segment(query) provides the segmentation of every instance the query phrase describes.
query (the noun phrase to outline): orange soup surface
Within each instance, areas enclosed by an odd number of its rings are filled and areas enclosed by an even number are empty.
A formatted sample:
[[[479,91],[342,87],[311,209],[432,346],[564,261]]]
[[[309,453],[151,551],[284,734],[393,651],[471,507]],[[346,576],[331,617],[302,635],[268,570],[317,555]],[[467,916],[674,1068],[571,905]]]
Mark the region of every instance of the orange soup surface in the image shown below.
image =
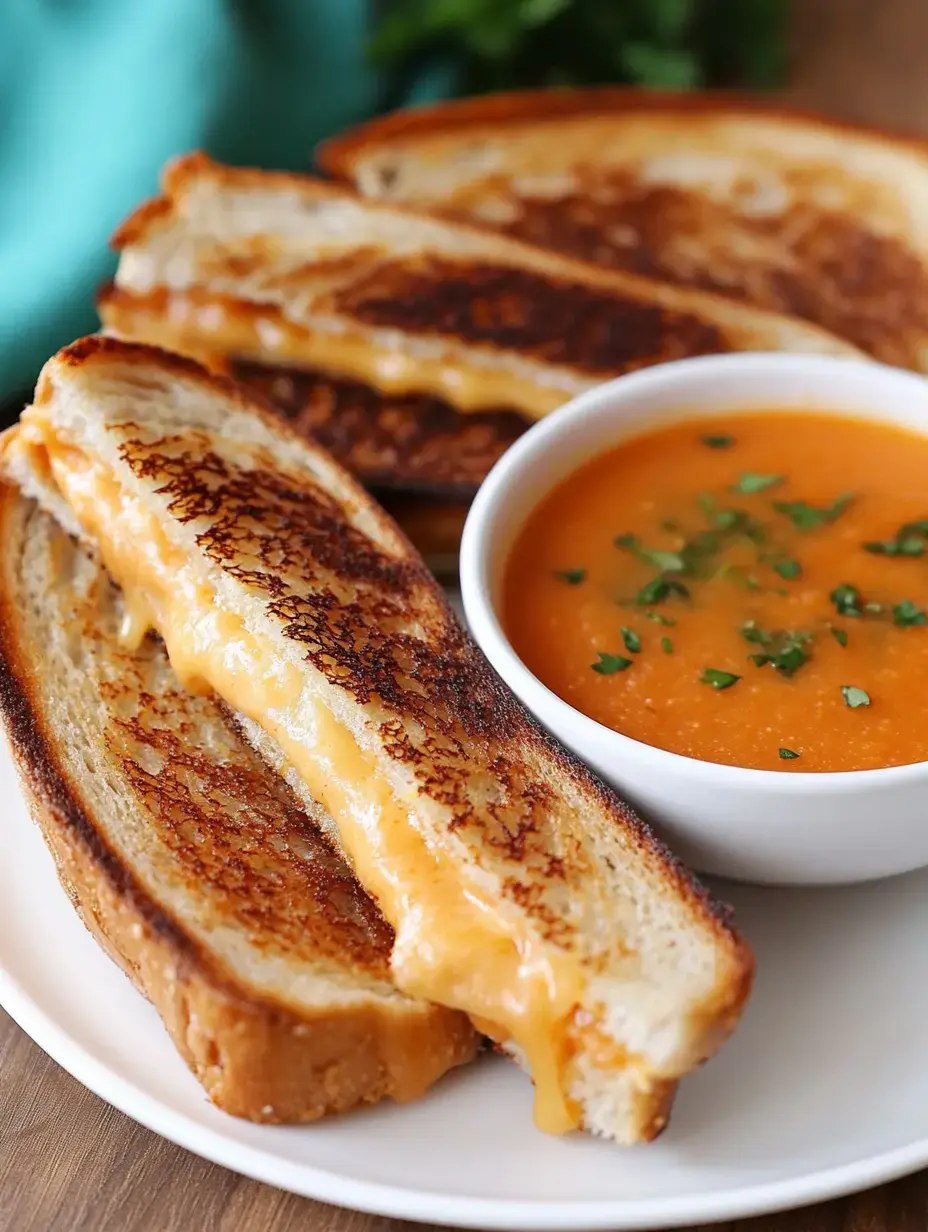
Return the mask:
[[[644,743],[703,760],[747,767],[824,772],[881,768],[928,759],[928,439],[900,428],[822,414],[758,412],[685,423],[638,437],[580,467],[533,511],[511,551],[503,586],[503,621],[512,645],[532,672],[563,699],[596,720]]]

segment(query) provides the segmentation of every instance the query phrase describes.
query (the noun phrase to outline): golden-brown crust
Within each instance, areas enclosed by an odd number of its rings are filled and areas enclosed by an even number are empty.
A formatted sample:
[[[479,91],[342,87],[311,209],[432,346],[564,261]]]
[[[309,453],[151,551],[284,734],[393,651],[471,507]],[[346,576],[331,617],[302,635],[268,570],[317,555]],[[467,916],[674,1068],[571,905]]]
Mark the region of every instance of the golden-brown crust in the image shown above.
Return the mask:
[[[0,594],[0,711],[28,803],[52,853],[63,886],[88,929],[156,1007],[181,1054],[217,1105],[236,1115],[267,1122],[304,1121],[386,1097],[411,1099],[450,1067],[470,1059],[476,1049],[475,1035],[463,1015],[422,1004],[363,1001],[320,1004],[319,1010],[297,1010],[272,997],[255,995],[143,888],[135,873],[110,847],[59,754],[60,740],[46,730],[43,706],[34,695],[34,676],[8,576]],[[137,795],[178,867],[201,878],[190,893],[205,894],[254,941],[266,935],[270,949],[309,949],[348,974],[354,970],[385,980],[392,933],[377,910],[327,848],[318,864],[309,861],[310,886],[301,886],[295,860],[278,859],[278,875],[293,866],[294,885],[262,883],[260,835],[238,836],[256,849],[230,851],[219,799],[257,801],[256,821],[260,822],[263,795],[289,796],[275,776],[251,771],[252,755],[243,752],[240,768],[213,763],[193,745],[185,750],[158,725],[158,699],[140,694],[142,721],[117,718],[133,700],[131,666],[126,652],[128,681],[112,681],[110,751],[122,765],[128,792]],[[0,521],[9,550],[23,503],[8,489],[0,490]],[[294,806],[289,844],[327,846]],[[308,934],[289,939],[274,901],[289,898],[295,927]],[[168,771],[149,783],[143,751],[167,758]],[[315,903],[318,919],[301,912],[304,893]],[[200,841],[190,845],[189,827],[199,827]],[[327,937],[337,937],[334,952],[322,945]]]
[[[446,501],[469,501],[498,458],[529,426],[516,412],[502,410],[461,414],[443,400],[425,395],[385,395],[360,382],[322,372],[232,358],[226,367],[230,376],[271,403],[297,431],[318,441],[368,488],[377,491],[416,494]]]
[[[838,156],[816,173],[818,155],[799,156],[790,166],[789,128],[867,142],[884,154],[890,148],[928,172],[928,142],[800,113],[764,100],[717,94],[666,94],[609,87],[600,89],[528,92],[441,104],[375,120],[326,144],[319,157],[330,173],[350,178],[368,156],[387,159],[381,173],[389,179],[391,143],[436,141],[437,148],[523,136],[542,126],[625,117],[743,119],[782,124],[784,170],[770,170],[785,199],[781,207],[752,208],[751,200],[762,196],[749,165],[729,194],[701,191],[699,185],[667,175],[639,174],[636,156],[624,163],[618,136],[615,159],[598,160],[594,142],[582,146],[552,134],[548,148],[556,152],[548,162],[534,144],[528,159],[535,174],[525,174],[518,189],[509,186],[509,166],[475,174],[445,201],[408,201],[457,222],[479,222],[500,234],[609,269],[725,297],[770,311],[810,321],[884,362],[925,370],[924,339],[928,334],[928,279],[923,252],[910,241],[904,205],[895,226],[880,225],[853,145],[844,174]],[[554,190],[541,171],[562,175],[563,185]],[[652,153],[660,162],[660,129],[655,130]],[[718,153],[731,157],[722,134]]]
[[[347,472],[339,473],[340,499],[307,477],[272,467],[240,466],[202,443],[192,453],[189,438],[154,438],[125,423],[117,431],[118,452],[137,478],[157,488],[180,524],[196,525],[199,544],[208,559],[262,601],[284,635],[325,678],[364,705],[376,698],[383,751],[415,773],[420,793],[443,806],[449,830],[460,832],[476,851],[490,852],[507,867],[502,894],[521,906],[548,938],[569,948],[573,940],[568,922],[551,913],[544,896],[556,884],[581,883],[588,869],[551,858],[548,810],[556,782],[621,830],[625,844],[689,913],[715,934],[735,973],[751,969],[750,951],[731,930],[729,910],[716,903],[632,810],[575,758],[543,732],[494,673],[456,621],[445,596],[405,538]],[[121,361],[179,369],[207,390],[227,397],[229,381],[143,345],[95,339],[65,350],[65,362],[82,362],[116,352]],[[477,815],[468,788],[476,749],[485,756],[497,790],[497,799]],[[236,405],[253,408],[289,447],[316,451],[242,389],[232,388]],[[345,498],[380,526],[382,547],[344,517]],[[347,603],[332,587],[333,578],[354,588],[355,599]],[[410,740],[409,722],[421,726],[422,737]],[[420,633],[401,632],[411,621]]]
[[[351,181],[356,163],[372,149],[412,137],[431,137],[482,126],[498,127],[562,118],[566,120],[595,115],[639,112],[690,115],[751,116],[818,127],[824,130],[892,142],[923,157],[928,156],[928,142],[912,134],[826,117],[759,96],[726,91],[675,92],[642,90],[633,87],[605,86],[505,92],[409,108],[376,118],[322,142],[315,150],[315,162],[327,175]]]
[[[567,366],[589,374],[606,376],[672,357],[711,354],[733,349],[724,329],[690,311],[673,309],[659,302],[647,303],[638,296],[624,296],[617,288],[600,288],[555,275],[544,275],[503,263],[444,260],[430,255],[411,268],[409,261],[380,261],[368,275],[359,267],[357,278],[334,296],[336,310],[372,329],[393,328],[419,336],[452,337],[468,345],[501,347],[550,364]]]

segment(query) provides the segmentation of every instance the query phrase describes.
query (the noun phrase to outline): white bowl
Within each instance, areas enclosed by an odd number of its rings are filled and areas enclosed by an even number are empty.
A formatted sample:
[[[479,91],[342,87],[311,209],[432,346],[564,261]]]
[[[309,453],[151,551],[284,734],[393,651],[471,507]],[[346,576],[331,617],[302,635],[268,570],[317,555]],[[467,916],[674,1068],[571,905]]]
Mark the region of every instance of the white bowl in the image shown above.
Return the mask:
[[[555,695],[519,659],[501,627],[496,608],[506,558],[524,521],[539,499],[586,460],[644,430],[709,414],[752,410],[815,411],[896,423],[928,433],[928,380],[869,361],[777,354],[740,354],[683,360],[628,375],[589,391],[529,429],[494,467],[475,500],[465,525],[461,553],[461,586],[465,612],[472,633],[496,670],[539,721],[654,824],[681,858],[699,871],[757,883],[806,885],[851,883],[884,877],[928,865],[928,762],[875,770],[835,773],[782,772],[740,768],[697,760],[650,746],[600,725]]]

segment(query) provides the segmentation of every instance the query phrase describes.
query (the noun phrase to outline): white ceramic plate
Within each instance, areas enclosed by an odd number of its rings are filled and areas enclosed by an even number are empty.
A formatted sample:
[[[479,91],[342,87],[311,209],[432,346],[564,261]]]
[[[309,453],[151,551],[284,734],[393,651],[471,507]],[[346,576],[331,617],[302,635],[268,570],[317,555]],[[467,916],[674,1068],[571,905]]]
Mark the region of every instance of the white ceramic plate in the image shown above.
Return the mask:
[[[743,1027],[718,1058],[683,1085],[669,1132],[654,1145],[627,1152],[578,1135],[568,1140],[548,1139],[532,1129],[528,1080],[505,1061],[489,1060],[453,1075],[418,1105],[378,1108],[304,1128],[259,1127],[225,1116],[210,1105],[179,1058],[155,1013],[87,935],[58,886],[50,859],[22,804],[6,750],[0,752],[0,1003],[48,1053],[93,1091],[144,1125],[209,1159],[262,1181],[322,1200],[386,1215],[483,1228],[645,1229],[741,1216],[806,1203],[874,1184],[928,1164],[928,984],[921,975],[928,944],[928,873],[855,889],[820,891],[731,890],[743,929],[758,951],[759,981]]]

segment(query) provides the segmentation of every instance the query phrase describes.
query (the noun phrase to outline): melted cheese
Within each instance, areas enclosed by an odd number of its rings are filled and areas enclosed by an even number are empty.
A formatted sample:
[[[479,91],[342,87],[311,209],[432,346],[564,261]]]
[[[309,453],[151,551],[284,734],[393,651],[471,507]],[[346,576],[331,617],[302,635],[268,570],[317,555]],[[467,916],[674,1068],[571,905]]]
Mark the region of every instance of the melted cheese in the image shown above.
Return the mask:
[[[534,420],[545,416],[597,381],[566,373],[559,384],[542,382],[502,367],[461,362],[461,355],[429,355],[400,352],[359,334],[300,329],[281,320],[265,321],[223,310],[218,328],[209,330],[197,324],[198,307],[177,296],[172,299],[172,312],[154,315],[147,312],[145,302],[136,303],[128,293],[120,292],[114,302],[103,302],[102,311],[108,325],[123,335],[177,350],[215,369],[217,355],[235,354],[267,364],[291,364],[308,369],[319,368],[366,383],[384,395],[427,393],[445,400],[462,413],[509,407]]]
[[[413,798],[398,799],[369,753],[318,697],[313,697],[300,665],[282,662],[272,645],[247,630],[240,618],[226,608],[189,555],[170,543],[156,518],[104,466],[57,440],[36,407],[26,413],[18,447],[41,451],[36,463],[47,468],[86,533],[98,544],[105,564],[127,596],[127,634],[139,639],[150,625],[162,634],[173,668],[187,688],[212,688],[232,707],[259,723],[278,744],[309,790],[331,813],[362,884],[376,896],[397,934],[392,962],[396,982],[407,994],[465,1011],[499,1042],[513,1041],[525,1056],[536,1086],[535,1119],[539,1128],[559,1134],[579,1125],[580,1110],[568,1097],[570,1058],[577,1043],[572,1016],[586,984],[579,964],[505,921],[491,897],[466,880],[466,872],[436,846],[430,846],[417,828]]]

